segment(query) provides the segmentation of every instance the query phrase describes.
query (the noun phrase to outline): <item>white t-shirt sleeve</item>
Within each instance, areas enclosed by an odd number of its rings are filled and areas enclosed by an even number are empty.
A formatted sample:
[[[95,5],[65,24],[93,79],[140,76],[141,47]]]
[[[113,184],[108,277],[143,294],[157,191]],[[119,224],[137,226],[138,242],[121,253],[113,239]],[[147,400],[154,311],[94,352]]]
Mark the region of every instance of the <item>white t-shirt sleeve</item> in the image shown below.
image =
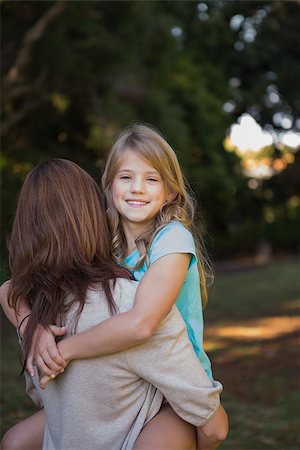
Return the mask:
[[[192,255],[191,264],[196,263],[196,252],[195,243],[191,232],[187,229],[180,223],[172,222],[159,231],[155,237],[150,247],[149,254],[149,258],[150,264],[154,263],[155,261],[164,256],[175,253],[187,253]]]

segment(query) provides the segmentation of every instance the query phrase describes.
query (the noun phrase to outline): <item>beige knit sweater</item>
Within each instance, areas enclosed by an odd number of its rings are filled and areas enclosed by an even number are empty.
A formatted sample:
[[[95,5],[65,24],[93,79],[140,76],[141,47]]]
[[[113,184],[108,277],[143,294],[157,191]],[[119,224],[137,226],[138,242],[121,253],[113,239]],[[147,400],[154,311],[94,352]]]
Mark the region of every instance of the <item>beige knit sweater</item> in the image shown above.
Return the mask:
[[[216,410],[219,404],[219,395],[223,387],[217,382],[211,382],[199,362],[188,338],[184,322],[175,305],[151,338],[145,343],[125,351],[87,360],[80,360],[71,362],[64,374],[48,384],[45,390],[39,389],[37,376],[33,378],[35,390],[29,379],[28,392],[35,397],[40,396],[45,408],[46,418],[46,425],[44,437],[43,450],[131,450],[144,425],[158,413],[164,396],[177,414],[187,421],[197,426],[206,423]],[[102,289],[88,291],[86,304],[79,320],[77,332],[83,331],[101,322],[110,316]],[[116,284],[114,297],[120,312],[125,312],[132,307],[137,286],[136,282],[120,279]],[[69,313],[67,327],[71,330],[72,312]]]

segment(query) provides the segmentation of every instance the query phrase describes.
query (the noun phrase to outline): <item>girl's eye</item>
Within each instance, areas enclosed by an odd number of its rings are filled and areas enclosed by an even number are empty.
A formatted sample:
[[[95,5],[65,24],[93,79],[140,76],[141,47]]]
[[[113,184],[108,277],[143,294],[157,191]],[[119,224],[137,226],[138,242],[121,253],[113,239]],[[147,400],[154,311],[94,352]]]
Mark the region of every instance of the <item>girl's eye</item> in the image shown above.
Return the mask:
[[[121,175],[120,178],[122,180],[129,180],[132,178],[128,175]]]
[[[154,182],[158,182],[159,180],[155,178],[151,178],[153,177],[149,178],[148,177],[148,181]]]

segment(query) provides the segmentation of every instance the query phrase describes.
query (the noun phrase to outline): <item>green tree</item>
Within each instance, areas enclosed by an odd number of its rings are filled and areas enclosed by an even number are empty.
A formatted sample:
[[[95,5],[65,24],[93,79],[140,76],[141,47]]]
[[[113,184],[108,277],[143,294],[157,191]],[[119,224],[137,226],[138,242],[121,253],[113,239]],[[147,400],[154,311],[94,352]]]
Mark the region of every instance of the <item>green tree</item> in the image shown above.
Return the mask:
[[[119,130],[133,121],[145,121],[153,124],[160,129],[177,152],[186,176],[199,199],[200,211],[206,222],[209,233],[215,241],[217,251],[222,253],[250,248],[254,239],[260,234],[266,200],[250,190],[240,168],[238,158],[224,150],[223,141],[229,125],[243,112],[258,105],[262,123],[268,123],[272,117],[271,109],[263,105],[270,74],[275,73],[283,104],[288,104],[295,116],[299,105],[295,100],[296,76],[298,67],[296,42],[299,7],[298,2],[245,2],[127,1],[118,2],[102,1],[69,2],[61,1],[30,2],[2,1],[1,5],[3,26],[2,33],[2,83],[3,87],[2,110],[2,184],[3,238],[8,232],[18,190],[28,170],[41,159],[59,157],[72,159],[85,168],[99,180],[112,140]],[[263,19],[255,24],[256,38],[253,43],[243,40],[243,27],[247,18],[256,17],[260,10],[267,11]],[[231,98],[236,103],[232,115],[225,112],[222,106]],[[244,18],[239,29],[231,28],[232,18],[238,14]],[[241,85],[235,88],[231,82],[233,78],[241,80]],[[244,45],[243,51],[236,51],[237,40]],[[274,40],[274,22],[278,37]],[[279,63],[279,55],[283,55],[284,61]]]

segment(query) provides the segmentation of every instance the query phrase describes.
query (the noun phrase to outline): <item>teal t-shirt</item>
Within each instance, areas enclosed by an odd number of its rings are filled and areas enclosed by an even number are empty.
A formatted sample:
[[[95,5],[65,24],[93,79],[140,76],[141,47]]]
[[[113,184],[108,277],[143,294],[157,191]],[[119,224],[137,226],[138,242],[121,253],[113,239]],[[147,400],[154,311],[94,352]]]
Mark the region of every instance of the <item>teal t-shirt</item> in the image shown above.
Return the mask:
[[[203,348],[203,318],[199,274],[197,264],[196,250],[193,237],[189,230],[184,227],[180,222],[172,221],[159,231],[154,238],[148,253],[148,261],[150,265],[160,258],[169,254],[178,253],[187,253],[192,255],[188,271],[182,287],[176,301],[176,304],[186,324],[189,338],[200,361],[208,376],[212,379],[212,373],[210,361]],[[141,255],[136,248],[130,255],[125,258],[123,264],[130,267],[135,266]],[[141,281],[148,268],[146,262],[139,270],[130,270],[137,281]]]

